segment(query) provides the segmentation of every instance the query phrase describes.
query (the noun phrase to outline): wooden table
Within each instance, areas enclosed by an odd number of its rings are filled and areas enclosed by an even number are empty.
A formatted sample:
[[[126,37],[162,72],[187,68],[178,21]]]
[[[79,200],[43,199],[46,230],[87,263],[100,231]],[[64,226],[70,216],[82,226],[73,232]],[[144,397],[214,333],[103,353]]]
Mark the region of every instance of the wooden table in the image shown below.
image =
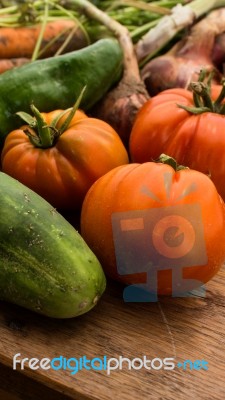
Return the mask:
[[[164,298],[158,303],[124,303],[122,296],[123,287],[112,282],[108,282],[108,288],[98,305],[90,312],[80,317],[69,320],[51,320],[9,304],[1,303],[0,320],[0,333],[1,337],[0,348],[0,400],[62,400],[68,399],[85,400],[89,399],[104,400],[114,399],[123,400],[143,399],[166,400],[176,399],[220,400],[225,398],[225,268],[208,284],[205,298]],[[12,370],[12,360],[15,353],[21,353],[21,357],[53,358],[60,355],[69,358],[86,356],[90,358],[106,356],[111,357],[123,356],[132,359],[136,357],[143,358],[144,354],[150,359],[157,357],[175,357],[177,361],[201,359],[208,361],[208,370],[193,371],[176,368],[172,371],[160,370],[129,370],[125,367],[121,370],[112,371],[110,375],[103,371],[83,370],[72,376],[69,371],[40,370],[34,371],[29,369],[19,372]]]

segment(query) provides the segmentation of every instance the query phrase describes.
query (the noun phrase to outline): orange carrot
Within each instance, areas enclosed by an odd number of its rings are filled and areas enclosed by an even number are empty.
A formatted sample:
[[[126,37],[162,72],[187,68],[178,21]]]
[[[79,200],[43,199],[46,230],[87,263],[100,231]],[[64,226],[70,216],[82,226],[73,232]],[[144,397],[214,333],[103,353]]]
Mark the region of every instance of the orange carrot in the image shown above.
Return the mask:
[[[46,51],[43,51],[42,58],[53,56],[57,50],[61,47],[73,29],[74,33],[71,39],[67,45],[63,50],[64,53],[84,47],[88,44],[87,39],[84,34],[75,21],[63,19],[59,19],[46,24],[40,51],[46,47]],[[10,59],[13,58],[20,58],[22,57],[31,58],[33,52],[40,32],[41,26],[39,23],[38,25],[18,27],[14,28],[10,27],[0,27],[0,58]],[[45,46],[50,42],[57,38],[50,46]]]
[[[11,59],[0,59],[0,74],[7,71],[8,70],[13,69],[11,68],[22,66],[24,64],[29,62],[31,60],[27,58],[13,58]]]

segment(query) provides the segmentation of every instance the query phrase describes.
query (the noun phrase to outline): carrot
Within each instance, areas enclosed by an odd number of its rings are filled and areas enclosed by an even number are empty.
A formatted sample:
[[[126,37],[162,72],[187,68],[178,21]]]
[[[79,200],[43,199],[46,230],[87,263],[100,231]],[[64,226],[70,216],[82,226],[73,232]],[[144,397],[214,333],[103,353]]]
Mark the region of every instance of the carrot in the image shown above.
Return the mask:
[[[11,59],[0,59],[0,74],[7,71],[8,70],[13,69],[11,68],[22,66],[24,64],[29,62],[31,60],[27,58],[13,58]]]
[[[58,49],[62,46],[68,36],[72,31],[74,32],[68,44],[63,49],[64,53],[84,47],[88,44],[87,39],[82,31],[75,21],[66,19],[59,19],[48,23],[47,22],[45,29],[41,46],[40,51],[46,48],[41,55],[42,58],[53,56]],[[31,58],[35,47],[36,42],[40,33],[41,24],[31,26],[13,27],[0,27],[0,58],[10,59],[13,58],[20,58],[22,57]]]

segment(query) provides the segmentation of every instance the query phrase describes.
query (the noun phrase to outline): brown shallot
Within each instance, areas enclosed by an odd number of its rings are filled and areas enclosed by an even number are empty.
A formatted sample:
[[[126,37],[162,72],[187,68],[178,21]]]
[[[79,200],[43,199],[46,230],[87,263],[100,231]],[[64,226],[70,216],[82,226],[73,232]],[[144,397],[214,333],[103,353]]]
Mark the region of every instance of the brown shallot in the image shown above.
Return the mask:
[[[123,51],[124,58],[123,63],[124,68],[123,75],[118,85],[107,94],[101,102],[97,105],[93,111],[95,116],[106,121],[117,131],[124,143],[127,145],[133,122],[137,112],[149,98],[146,88],[141,78],[138,64],[134,48],[128,29],[116,21],[104,12],[96,7],[87,0],[70,0],[68,4],[77,6],[87,16],[94,19],[107,27],[107,28],[118,40]]]
[[[217,36],[213,47],[212,56],[212,61],[215,66],[222,72],[224,72],[225,54],[225,30],[224,32]]]
[[[217,35],[218,35],[225,31],[225,8],[212,11],[209,15],[193,26],[189,33],[181,40],[177,43],[165,54],[155,58],[146,64],[142,70],[141,75],[151,96],[154,95],[163,90],[173,87],[188,87],[191,80],[196,80],[199,73],[203,68],[208,71],[214,70],[214,81],[219,82],[221,78],[221,74],[213,63],[212,55]]]

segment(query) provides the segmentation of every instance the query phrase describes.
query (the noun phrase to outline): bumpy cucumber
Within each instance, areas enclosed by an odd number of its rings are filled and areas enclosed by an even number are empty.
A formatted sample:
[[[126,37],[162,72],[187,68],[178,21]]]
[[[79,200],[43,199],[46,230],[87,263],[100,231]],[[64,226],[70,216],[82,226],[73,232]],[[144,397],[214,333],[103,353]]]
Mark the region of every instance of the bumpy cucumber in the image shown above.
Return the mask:
[[[68,318],[80,315],[90,310],[97,302],[105,289],[106,283],[105,276],[99,262],[77,231],[47,202],[38,195],[14,179],[0,171],[0,298],[24,307],[46,316],[57,318]]]
[[[30,112],[30,104],[33,103],[40,111],[44,112],[71,107],[75,102],[83,87],[86,85],[86,89],[81,102],[80,107],[87,111],[92,106],[98,101],[121,76],[123,61],[123,53],[116,39],[104,38],[85,48],[62,55],[45,59],[35,61],[17,68],[12,69],[0,75],[0,144],[11,130],[21,125],[21,119],[14,114],[19,111]]]

